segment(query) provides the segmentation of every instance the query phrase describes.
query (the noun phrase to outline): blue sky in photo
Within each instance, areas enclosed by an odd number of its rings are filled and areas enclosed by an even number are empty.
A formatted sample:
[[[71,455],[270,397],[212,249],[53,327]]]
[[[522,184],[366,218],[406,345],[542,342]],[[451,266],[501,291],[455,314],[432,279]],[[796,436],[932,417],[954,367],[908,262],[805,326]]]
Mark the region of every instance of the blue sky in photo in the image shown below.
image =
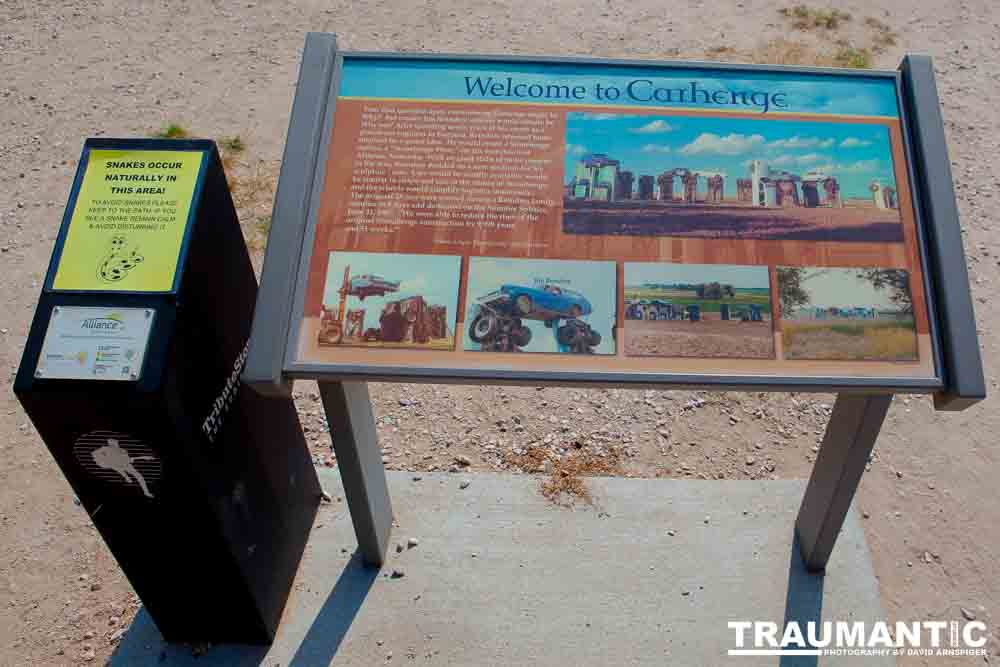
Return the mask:
[[[684,68],[662,64],[644,66],[591,63],[556,63],[436,59],[368,58],[347,54],[341,74],[340,96],[402,99],[500,101],[546,104],[624,105],[642,107],[728,108],[700,102],[673,102],[644,101],[647,88],[685,88],[693,81],[706,91],[756,91],[770,95],[781,94],[785,106],[779,111],[897,117],[899,112],[894,78],[857,72],[850,75],[794,72],[754,69]],[[469,94],[466,77],[505,83],[509,77],[513,84],[583,86],[585,93],[578,99],[547,99]],[[616,87],[623,92],[617,100],[610,100],[596,96],[596,85]],[[633,99],[628,99],[627,86],[637,80],[649,81]]]
[[[736,178],[749,178],[749,160],[760,159],[773,168],[800,175],[818,167],[837,178],[844,198],[870,199],[869,184],[876,178],[885,185],[895,186],[888,129],[881,125],[739,118],[628,115],[584,112],[567,113],[566,149],[564,165],[565,183],[573,178],[577,162],[587,154],[602,153],[621,162],[620,169],[634,172],[636,190],[640,174],[656,176],[668,169],[681,167],[725,174],[725,196],[736,197]]]
[[[379,318],[385,305],[389,302],[412,296],[422,296],[430,305],[443,305],[447,307],[447,320],[449,331],[454,332],[457,316],[458,296],[461,274],[461,257],[428,255],[356,252],[335,252],[329,254],[323,304],[328,308],[335,308],[339,302],[338,291],[342,284],[345,266],[350,265],[350,277],[373,273],[389,281],[401,282],[399,291],[383,296],[369,296],[362,300],[353,296],[348,297],[347,310],[365,308],[364,328],[379,327]]]
[[[626,262],[624,268],[624,281],[626,287],[638,287],[648,283],[663,284],[694,284],[714,282],[733,285],[734,288],[749,289],[770,289],[768,266],[707,264],[686,264],[639,262]]]
[[[548,282],[579,292],[592,304],[592,314],[581,318],[602,335],[602,341],[596,352],[612,355],[615,351],[612,333],[615,317],[616,285],[616,267],[613,261],[541,260],[472,257],[470,263],[465,324],[470,327],[475,313],[476,299],[498,289],[504,284],[538,288]],[[522,320],[532,330],[532,340],[524,350],[530,352],[559,352],[554,330],[546,327],[541,321]],[[479,344],[472,341],[466,332],[462,344],[465,350],[479,350]]]

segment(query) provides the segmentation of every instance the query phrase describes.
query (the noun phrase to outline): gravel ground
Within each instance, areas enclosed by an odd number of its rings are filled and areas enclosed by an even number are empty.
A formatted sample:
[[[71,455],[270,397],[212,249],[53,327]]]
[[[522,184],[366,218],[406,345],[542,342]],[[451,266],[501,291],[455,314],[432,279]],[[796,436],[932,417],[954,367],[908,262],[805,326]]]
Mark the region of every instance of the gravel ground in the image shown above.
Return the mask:
[[[625,324],[625,347],[627,354],[638,355],[697,357],[775,358],[772,322],[743,322],[714,320],[705,318],[698,322],[661,320],[657,321],[627,320]]]
[[[242,169],[241,215],[254,245],[259,243],[259,221],[269,208],[269,179],[280,158],[304,32],[310,30],[338,32],[343,45],[353,49],[585,55],[629,58],[741,56],[765,41],[792,37],[818,49],[844,38],[860,45],[872,37],[862,18],[877,17],[898,33],[898,40],[875,58],[877,67],[893,68],[906,50],[935,56],[990,389],[996,393],[998,311],[996,298],[1000,234],[990,221],[997,199],[1000,90],[994,79],[1000,63],[1000,6],[991,1],[878,0],[836,3],[856,17],[834,34],[798,34],[776,11],[785,4],[767,0],[727,3],[680,0],[667,6],[645,0],[585,4],[563,0],[540,3],[474,2],[366,3],[301,1],[223,3],[0,0],[0,267],[0,364],[6,380],[0,413],[0,446],[6,464],[0,470],[0,664],[19,665],[101,663],[111,652],[138,605],[134,595],[14,398],[10,388],[82,143],[86,136],[143,136],[169,122],[180,122],[202,136],[240,135],[250,147]],[[376,385],[371,388],[388,468],[413,470],[545,470],[544,457],[583,453],[622,475],[736,479],[807,476],[832,403],[832,396],[435,386]],[[901,396],[894,404],[858,498],[888,620],[948,620],[976,616],[991,627],[991,661],[1000,660],[1000,560],[1000,505],[995,502],[998,418],[996,397],[960,415],[934,413],[928,398]],[[297,385],[297,398],[318,465],[332,464],[315,386]],[[983,658],[943,660],[913,657],[900,665],[980,664]]]

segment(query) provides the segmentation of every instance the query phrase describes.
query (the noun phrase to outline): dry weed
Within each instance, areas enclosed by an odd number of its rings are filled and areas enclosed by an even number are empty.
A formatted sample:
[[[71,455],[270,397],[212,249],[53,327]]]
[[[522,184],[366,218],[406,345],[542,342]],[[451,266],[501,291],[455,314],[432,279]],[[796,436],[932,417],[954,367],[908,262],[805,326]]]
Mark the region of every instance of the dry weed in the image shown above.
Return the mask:
[[[815,29],[828,30],[835,30],[839,28],[842,22],[847,22],[851,20],[851,14],[834,8],[820,8],[810,7],[804,4],[799,4],[781,9],[779,13],[788,18],[792,19],[794,27],[803,31],[807,31]]]
[[[600,454],[581,448],[559,456],[544,447],[532,446],[517,454],[513,454],[506,458],[507,462],[525,472],[536,473],[548,470],[548,474],[541,482],[541,492],[544,498],[557,505],[567,507],[579,502],[593,506],[594,501],[585,481],[584,477],[603,476],[618,476],[624,474],[621,455],[616,449]]]

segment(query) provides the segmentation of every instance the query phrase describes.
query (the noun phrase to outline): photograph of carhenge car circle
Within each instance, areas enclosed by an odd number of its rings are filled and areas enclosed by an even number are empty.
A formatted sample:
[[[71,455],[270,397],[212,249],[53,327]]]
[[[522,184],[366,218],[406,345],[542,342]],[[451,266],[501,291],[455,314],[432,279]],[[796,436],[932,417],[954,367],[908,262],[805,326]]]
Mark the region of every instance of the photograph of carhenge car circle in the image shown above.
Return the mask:
[[[470,263],[464,350],[490,352],[539,352],[581,354],[615,354],[615,343],[613,339],[616,267],[614,262],[471,258]]]
[[[625,263],[625,353],[634,356],[774,358],[774,340],[771,322],[771,304],[768,266],[746,266],[651,263]]]
[[[673,236],[725,238],[865,242],[901,242],[903,237],[889,131],[882,125],[852,123],[683,116],[648,116],[577,112],[567,114],[563,231],[574,234]]]
[[[809,359],[911,361],[918,358],[916,333],[909,273],[902,269],[856,268],[777,267],[777,277],[781,311],[784,353],[789,359]]]

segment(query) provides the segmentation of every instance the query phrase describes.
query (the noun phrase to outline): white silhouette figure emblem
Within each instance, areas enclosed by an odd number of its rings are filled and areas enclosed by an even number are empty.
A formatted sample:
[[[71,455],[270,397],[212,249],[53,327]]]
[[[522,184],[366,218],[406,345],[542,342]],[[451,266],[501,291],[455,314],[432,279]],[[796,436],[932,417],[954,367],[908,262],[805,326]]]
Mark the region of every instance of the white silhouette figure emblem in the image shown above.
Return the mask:
[[[140,487],[144,495],[149,498],[154,497],[150,492],[143,476],[132,463],[142,460],[155,460],[154,456],[143,456],[131,457],[125,449],[120,446],[117,439],[108,438],[106,445],[92,451],[92,456],[95,462],[99,467],[111,470],[120,474],[127,484],[131,484],[134,480]]]

